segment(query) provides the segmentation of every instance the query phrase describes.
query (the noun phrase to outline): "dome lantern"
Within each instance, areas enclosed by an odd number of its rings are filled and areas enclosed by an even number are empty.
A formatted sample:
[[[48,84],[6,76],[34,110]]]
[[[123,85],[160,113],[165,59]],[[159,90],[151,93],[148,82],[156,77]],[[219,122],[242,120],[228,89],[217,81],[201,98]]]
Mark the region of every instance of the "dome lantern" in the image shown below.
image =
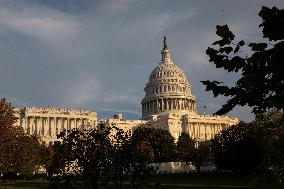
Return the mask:
[[[164,46],[161,52],[162,56],[161,64],[162,63],[170,63],[168,64],[172,63],[171,58],[170,51],[167,47],[167,43],[165,35],[164,38],[163,42]]]

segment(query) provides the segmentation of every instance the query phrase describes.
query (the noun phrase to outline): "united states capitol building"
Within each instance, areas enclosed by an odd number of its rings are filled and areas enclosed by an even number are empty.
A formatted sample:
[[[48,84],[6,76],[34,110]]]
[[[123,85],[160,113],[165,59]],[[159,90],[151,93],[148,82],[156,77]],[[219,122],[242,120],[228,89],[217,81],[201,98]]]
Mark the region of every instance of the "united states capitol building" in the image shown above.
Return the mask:
[[[197,113],[196,104],[196,97],[191,92],[191,86],[183,70],[174,63],[171,58],[171,53],[164,39],[164,46],[161,52],[162,57],[161,61],[154,69],[151,73],[148,81],[144,89],[145,95],[141,102],[142,108],[142,116],[141,120],[125,120],[122,114],[115,115],[114,117],[98,122],[97,113],[84,110],[28,107],[21,109],[16,109],[16,116],[19,118],[17,124],[22,127],[29,134],[35,134],[40,136],[42,140],[48,143],[58,140],[56,136],[60,131],[76,128],[84,130],[94,128],[99,124],[104,124],[107,126],[114,126],[132,132],[136,128],[141,126],[164,129],[169,131],[176,141],[182,132],[188,133],[191,137],[197,141],[209,140],[222,130],[236,124],[240,121],[235,118],[230,118],[227,116],[221,116],[201,115]]]

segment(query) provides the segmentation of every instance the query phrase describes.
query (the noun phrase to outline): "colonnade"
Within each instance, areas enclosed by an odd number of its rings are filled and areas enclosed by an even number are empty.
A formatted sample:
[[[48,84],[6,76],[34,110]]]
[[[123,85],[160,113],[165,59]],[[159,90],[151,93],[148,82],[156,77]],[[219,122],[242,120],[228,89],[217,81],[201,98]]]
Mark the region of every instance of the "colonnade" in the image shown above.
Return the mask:
[[[204,140],[208,140],[212,139],[215,135],[219,133],[226,128],[223,126],[225,125],[213,123],[194,122],[191,122],[190,124],[189,122],[189,126],[186,131],[193,139]]]
[[[186,92],[190,92],[188,88],[189,87],[185,85],[175,84],[163,84],[165,85],[160,85],[150,86],[145,89],[145,91],[146,95],[159,94],[165,93],[166,94],[173,93]]]
[[[22,122],[22,126],[23,128],[27,133],[28,134],[32,135],[33,134],[40,136],[48,136],[53,137],[57,135],[59,133],[64,130],[70,130],[74,128],[85,129],[88,124],[88,119],[86,118],[80,118],[60,117],[52,117],[32,116],[26,116]]]
[[[195,112],[196,110],[196,104],[194,100],[183,98],[160,98],[162,99],[158,99],[147,101],[142,103],[142,112],[143,116],[149,114],[155,114],[163,111],[172,110],[190,110]]]

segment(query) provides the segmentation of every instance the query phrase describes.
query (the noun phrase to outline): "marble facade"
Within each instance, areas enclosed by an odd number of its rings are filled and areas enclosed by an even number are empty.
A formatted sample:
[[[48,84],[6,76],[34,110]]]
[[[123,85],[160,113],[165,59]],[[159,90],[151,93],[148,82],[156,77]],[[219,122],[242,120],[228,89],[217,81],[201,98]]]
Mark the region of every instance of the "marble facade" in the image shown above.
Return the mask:
[[[196,97],[191,92],[191,85],[182,69],[177,66],[172,60],[170,51],[167,46],[165,38],[164,41],[164,46],[161,52],[162,58],[160,63],[154,68],[144,89],[145,95],[141,102],[142,108],[142,117],[143,123],[139,120],[124,120],[122,117],[114,119],[107,119],[105,123],[114,123],[114,125],[125,130],[131,130],[132,133],[138,126],[143,125],[147,127],[165,129],[169,131],[175,139],[177,141],[181,133],[184,132],[188,133],[195,141],[203,141],[212,139],[217,134],[224,129],[236,124],[240,121],[235,118],[230,118],[227,116],[222,116],[202,115],[197,113],[196,104]]]
[[[112,118],[107,119],[100,122],[108,126],[115,126],[132,133],[137,127],[142,126],[169,130],[176,141],[182,132],[187,132],[194,140],[199,141],[210,140],[217,134],[224,129],[236,124],[240,121],[235,118],[230,118],[227,116],[220,116],[202,115],[197,113],[196,102],[196,98],[191,92],[191,85],[182,69],[177,66],[172,60],[170,51],[167,46],[165,39],[164,46],[161,52],[162,58],[160,62],[152,71],[144,89],[145,95],[141,101],[142,111],[142,120],[125,120],[122,114],[118,114]],[[16,124],[22,127],[28,135],[34,134],[40,136],[46,143],[58,141],[56,135],[63,130],[69,130],[74,128],[87,129],[95,128],[98,124],[97,119],[97,113],[92,111],[70,109],[48,108],[27,107],[22,109],[16,109],[16,117],[20,118]]]
[[[32,135],[36,135],[40,137],[45,143],[49,144],[50,142],[59,141],[56,135],[65,129],[67,131],[76,128],[83,130],[94,128],[97,124],[97,114],[98,113],[84,110],[52,108],[25,107],[21,109],[16,107],[15,111],[15,115],[18,119],[16,125],[22,127],[27,134]]]

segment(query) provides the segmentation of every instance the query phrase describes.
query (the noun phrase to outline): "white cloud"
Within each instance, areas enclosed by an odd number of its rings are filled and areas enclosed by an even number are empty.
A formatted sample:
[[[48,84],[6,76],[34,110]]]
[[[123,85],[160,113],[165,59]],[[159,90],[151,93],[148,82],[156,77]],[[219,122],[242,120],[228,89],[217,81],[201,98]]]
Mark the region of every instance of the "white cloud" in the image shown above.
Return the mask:
[[[132,113],[140,115],[140,100],[144,95],[143,88],[151,71],[159,61],[160,55],[161,39],[163,35],[169,36],[170,48],[172,48],[174,61],[190,75],[189,80],[192,81],[193,93],[198,99],[201,109],[203,103],[208,103],[208,111],[220,106],[222,100],[216,101],[209,92],[205,92],[199,80],[215,79],[220,80],[233,80],[225,72],[215,69],[214,65],[208,63],[208,58],[204,51],[216,39],[215,28],[216,24],[230,24],[234,33],[241,33],[240,38],[252,39],[255,34],[253,31],[258,23],[256,19],[260,3],[241,1],[232,6],[232,2],[222,1],[213,2],[209,1],[151,1],[127,0],[89,1],[85,4],[80,1],[72,1],[66,0],[49,2],[45,0],[0,0],[0,48],[1,66],[0,83],[1,87],[0,96],[4,96],[16,102],[15,106],[23,104],[44,106],[48,105],[66,107],[81,107],[91,109],[95,111],[110,111]],[[245,118],[246,114],[241,112],[239,116]],[[243,10],[241,16],[239,10]]]
[[[24,9],[20,11],[16,9],[7,8],[3,7],[5,8],[0,8],[0,25],[8,26],[18,32],[30,35],[37,37],[46,41],[55,40],[68,36],[74,33],[78,30],[78,23],[76,22],[74,17],[70,16],[58,11],[46,8],[41,8],[39,9],[35,7],[31,7]]]

